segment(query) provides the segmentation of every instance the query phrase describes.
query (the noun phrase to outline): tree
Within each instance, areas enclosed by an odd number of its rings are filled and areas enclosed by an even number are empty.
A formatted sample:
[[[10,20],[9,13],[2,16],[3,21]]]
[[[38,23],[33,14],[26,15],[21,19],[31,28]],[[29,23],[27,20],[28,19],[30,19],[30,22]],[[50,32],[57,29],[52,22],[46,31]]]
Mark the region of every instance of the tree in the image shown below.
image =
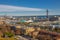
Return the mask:
[[[15,35],[9,32],[6,32],[5,35],[7,35],[9,37],[13,37]]]

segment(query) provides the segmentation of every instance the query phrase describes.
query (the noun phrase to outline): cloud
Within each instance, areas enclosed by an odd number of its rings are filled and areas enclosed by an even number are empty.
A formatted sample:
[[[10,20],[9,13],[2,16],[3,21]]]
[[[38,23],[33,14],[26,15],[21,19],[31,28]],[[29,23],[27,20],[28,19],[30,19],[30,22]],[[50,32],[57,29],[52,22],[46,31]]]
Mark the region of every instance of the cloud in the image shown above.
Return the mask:
[[[0,5],[0,12],[10,12],[21,11],[42,11],[44,9],[34,8],[22,7],[13,6],[5,5]]]

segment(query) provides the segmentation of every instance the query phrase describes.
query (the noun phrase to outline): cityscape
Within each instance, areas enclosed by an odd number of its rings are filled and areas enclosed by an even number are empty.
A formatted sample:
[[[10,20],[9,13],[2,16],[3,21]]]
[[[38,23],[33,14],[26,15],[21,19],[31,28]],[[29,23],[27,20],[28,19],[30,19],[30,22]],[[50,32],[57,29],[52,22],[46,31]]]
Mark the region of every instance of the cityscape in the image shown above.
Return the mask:
[[[56,1],[52,0],[44,0],[46,1],[42,0],[44,1],[40,0],[2,0],[0,3],[0,40],[60,40],[60,4],[59,6],[60,1],[58,0],[54,0]],[[47,6],[45,6],[43,8],[43,4]],[[42,7],[39,6],[40,4],[41,6]],[[42,8],[44,9],[39,9]],[[42,6],[41,4],[42,2]]]

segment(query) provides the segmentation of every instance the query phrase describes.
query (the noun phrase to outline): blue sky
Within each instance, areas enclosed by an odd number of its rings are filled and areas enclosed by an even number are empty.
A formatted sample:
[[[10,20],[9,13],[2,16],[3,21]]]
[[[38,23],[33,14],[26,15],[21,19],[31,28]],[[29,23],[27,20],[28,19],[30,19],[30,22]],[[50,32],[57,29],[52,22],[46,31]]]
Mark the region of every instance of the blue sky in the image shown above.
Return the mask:
[[[8,14],[6,15],[46,15],[46,11],[45,13],[46,9],[49,9],[49,14],[52,15],[60,15],[60,0],[0,0],[0,14],[3,15],[6,13]]]

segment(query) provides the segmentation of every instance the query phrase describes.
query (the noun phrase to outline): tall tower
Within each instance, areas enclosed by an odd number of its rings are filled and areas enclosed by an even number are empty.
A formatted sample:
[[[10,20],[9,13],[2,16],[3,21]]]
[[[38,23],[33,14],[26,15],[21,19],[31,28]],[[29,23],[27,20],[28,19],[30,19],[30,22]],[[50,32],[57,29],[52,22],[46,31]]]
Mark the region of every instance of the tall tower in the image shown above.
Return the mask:
[[[47,20],[49,21],[48,9],[46,11]]]
[[[46,12],[47,17],[48,19],[48,8]]]

